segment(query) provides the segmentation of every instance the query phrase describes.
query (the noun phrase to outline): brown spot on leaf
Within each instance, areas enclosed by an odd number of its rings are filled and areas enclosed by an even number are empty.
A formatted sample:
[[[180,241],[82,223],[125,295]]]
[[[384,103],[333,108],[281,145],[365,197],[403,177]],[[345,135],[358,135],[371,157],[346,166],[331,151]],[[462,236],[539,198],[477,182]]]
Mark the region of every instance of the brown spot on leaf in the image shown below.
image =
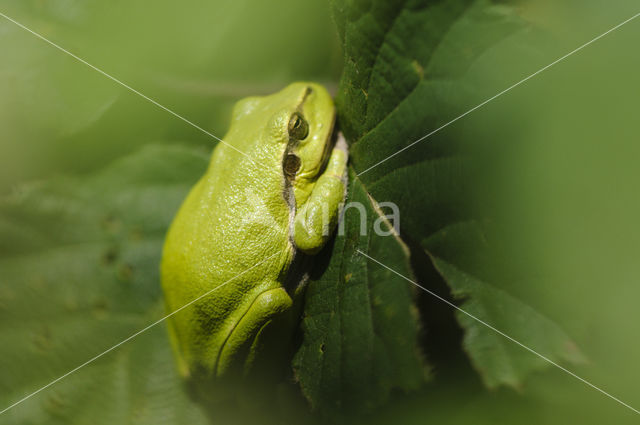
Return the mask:
[[[112,247],[107,249],[104,253],[102,257],[102,261],[105,266],[108,266],[113,264],[116,260],[118,256],[118,252],[116,248]]]
[[[133,275],[133,268],[130,264],[122,263],[118,268],[117,274],[118,278],[122,281],[129,281],[132,279]]]

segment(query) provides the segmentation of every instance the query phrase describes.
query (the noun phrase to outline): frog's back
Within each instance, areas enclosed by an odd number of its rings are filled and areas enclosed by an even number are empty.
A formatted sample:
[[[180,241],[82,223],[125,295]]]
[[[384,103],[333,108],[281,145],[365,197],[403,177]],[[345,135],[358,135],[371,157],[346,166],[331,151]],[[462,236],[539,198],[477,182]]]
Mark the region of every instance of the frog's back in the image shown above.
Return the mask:
[[[293,257],[293,248],[289,235],[289,207],[284,197],[284,183],[279,175],[247,172],[257,164],[226,145],[219,144],[213,152],[210,169],[192,189],[172,223],[165,242],[161,272],[168,312],[175,311],[206,293],[215,293],[215,303],[205,297],[171,318],[172,338],[181,340],[174,342],[174,346],[181,346],[184,362],[191,364],[207,359],[216,359],[218,346],[203,340],[203,336],[216,334],[226,327],[232,327],[239,319],[238,315],[245,311],[258,294],[277,287]]]
[[[309,196],[327,154],[334,117],[333,103],[325,89],[310,83],[294,83],[277,93],[269,96],[244,99],[235,105],[230,129],[224,139],[214,150],[208,171],[191,191],[170,227],[165,243],[161,271],[163,288],[168,311],[172,312],[200,297],[205,297],[169,318],[169,328],[183,373],[187,374],[197,368],[216,374],[225,368],[237,352],[253,341],[268,321],[290,308],[292,301],[283,284],[293,260],[294,248],[290,232],[294,225],[295,203],[302,205]]]

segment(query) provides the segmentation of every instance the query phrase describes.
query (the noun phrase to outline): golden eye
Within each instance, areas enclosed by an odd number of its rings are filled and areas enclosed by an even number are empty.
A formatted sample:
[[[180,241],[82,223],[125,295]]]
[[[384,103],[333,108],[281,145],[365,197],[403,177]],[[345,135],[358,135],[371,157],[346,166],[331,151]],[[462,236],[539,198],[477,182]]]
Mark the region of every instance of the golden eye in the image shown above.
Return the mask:
[[[286,177],[290,179],[293,179],[300,168],[301,164],[300,157],[290,153],[285,156],[283,163],[283,170]]]
[[[307,137],[309,130],[308,124],[304,118],[300,114],[296,112],[291,117],[288,126],[288,131],[290,138],[297,140],[302,140]]]

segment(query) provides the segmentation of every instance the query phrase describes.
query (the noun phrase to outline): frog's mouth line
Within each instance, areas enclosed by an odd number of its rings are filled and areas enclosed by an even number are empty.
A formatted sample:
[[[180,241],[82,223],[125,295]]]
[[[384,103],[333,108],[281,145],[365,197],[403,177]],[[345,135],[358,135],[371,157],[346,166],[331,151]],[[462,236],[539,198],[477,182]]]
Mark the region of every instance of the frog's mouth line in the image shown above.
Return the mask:
[[[337,138],[337,127],[336,123],[337,119],[337,115],[334,107],[333,113],[331,117],[330,127],[324,145],[320,163],[318,164],[318,168],[316,176],[319,176],[323,172],[326,167],[334,145],[335,145]],[[300,103],[299,108],[303,113],[304,116],[305,103],[310,95],[314,92],[311,87],[307,87]],[[295,146],[292,146],[291,152],[295,151]]]

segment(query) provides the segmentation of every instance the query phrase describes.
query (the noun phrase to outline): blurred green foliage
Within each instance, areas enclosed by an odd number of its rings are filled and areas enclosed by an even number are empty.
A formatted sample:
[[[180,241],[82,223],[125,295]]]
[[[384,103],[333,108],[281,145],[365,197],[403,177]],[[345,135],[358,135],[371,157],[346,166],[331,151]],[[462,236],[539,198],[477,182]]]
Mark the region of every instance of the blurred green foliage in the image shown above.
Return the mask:
[[[0,399],[3,406],[9,405],[144,328],[164,314],[157,266],[165,231],[189,186],[207,166],[207,156],[182,147],[148,147],[139,153],[118,161],[88,178],[54,178],[26,187],[3,200],[1,206],[0,231],[3,235],[2,245],[0,303],[2,377]],[[80,373],[72,374],[54,386],[4,414],[15,423],[160,423],[206,423],[204,413],[190,402],[175,368],[171,350],[167,342],[167,330],[164,326],[157,326],[138,336],[136,342],[99,359]]]
[[[396,199],[403,205],[403,234],[413,251],[412,264],[419,282],[446,291],[428,263],[435,257],[448,260],[439,270],[449,283],[456,273],[443,272],[451,263],[484,279],[543,316],[550,318],[579,345],[589,361],[569,369],[637,408],[639,298],[637,256],[640,246],[638,185],[638,105],[640,57],[637,52],[640,22],[632,22],[393,159],[359,183],[382,201]],[[0,20],[0,124],[0,193],[11,193],[0,205],[0,409],[34,390],[162,316],[156,269],[163,232],[184,193],[205,165],[212,139],[5,20]],[[338,91],[342,52],[327,2],[194,1],[180,2],[25,1],[9,0],[0,7],[1,11],[220,137],[226,129],[231,105],[241,96],[271,93],[293,80],[308,79],[325,83],[337,93],[342,125],[353,143],[387,116],[392,100],[402,102],[402,89],[357,103],[344,85],[362,78],[352,66],[371,38],[356,39],[355,52],[346,47],[345,73]],[[357,172],[523,78],[638,12],[633,1],[528,0],[481,2],[433,2],[441,13],[431,26],[403,25],[393,47],[407,41],[418,66],[390,68],[391,75],[428,70],[420,40],[401,37],[433,29],[433,35],[452,34],[481,49],[445,41],[422,94],[402,118],[412,125],[382,134],[377,145],[354,145],[353,164]],[[372,423],[632,423],[637,415],[558,369],[517,380],[518,393],[504,388],[487,391],[460,349],[463,335],[450,310],[425,293],[418,300],[425,323],[423,342],[434,379],[412,394],[392,394],[391,401],[366,419]],[[11,423],[202,423],[221,418],[190,399],[175,375],[161,326],[6,413]],[[482,217],[483,250],[476,253],[467,230],[453,245],[425,236],[443,222],[466,217]],[[278,389],[280,404],[259,415],[264,423],[285,409],[284,422],[310,421],[302,400],[280,394],[288,389]],[[448,11],[470,4],[504,13],[506,20],[451,19]],[[419,163],[434,156],[443,157],[454,149],[465,158],[464,174],[451,174],[461,168],[428,168]],[[335,2],[339,37],[346,33],[340,11],[367,9],[372,1]],[[499,323],[515,332],[536,324],[517,311],[505,315],[522,321]],[[368,391],[381,399],[375,389],[338,384],[355,401]],[[548,350],[543,338],[525,330],[518,338],[533,338],[532,349]],[[411,2],[396,3],[412,20],[422,10]],[[396,192],[378,181],[387,174],[393,176]],[[446,190],[426,191],[439,178]],[[472,292],[484,284],[466,279]],[[326,276],[315,283],[341,282]],[[398,259],[393,266],[408,273]],[[432,257],[416,254],[424,248]],[[451,177],[464,179],[461,187]]]
[[[273,93],[293,80],[312,80],[335,86],[341,64],[339,48],[328,6],[324,0],[301,2],[283,0],[276,5],[252,0],[186,1],[182,2],[126,0],[105,1],[39,0],[7,0],[2,3],[1,12],[221,138],[227,129],[231,105],[241,97]],[[3,18],[0,22],[3,58],[0,62],[0,114],[2,118],[2,137],[0,141],[0,194],[17,182],[63,172],[88,172],[151,141],[164,143],[174,141],[210,147],[217,142]]]

